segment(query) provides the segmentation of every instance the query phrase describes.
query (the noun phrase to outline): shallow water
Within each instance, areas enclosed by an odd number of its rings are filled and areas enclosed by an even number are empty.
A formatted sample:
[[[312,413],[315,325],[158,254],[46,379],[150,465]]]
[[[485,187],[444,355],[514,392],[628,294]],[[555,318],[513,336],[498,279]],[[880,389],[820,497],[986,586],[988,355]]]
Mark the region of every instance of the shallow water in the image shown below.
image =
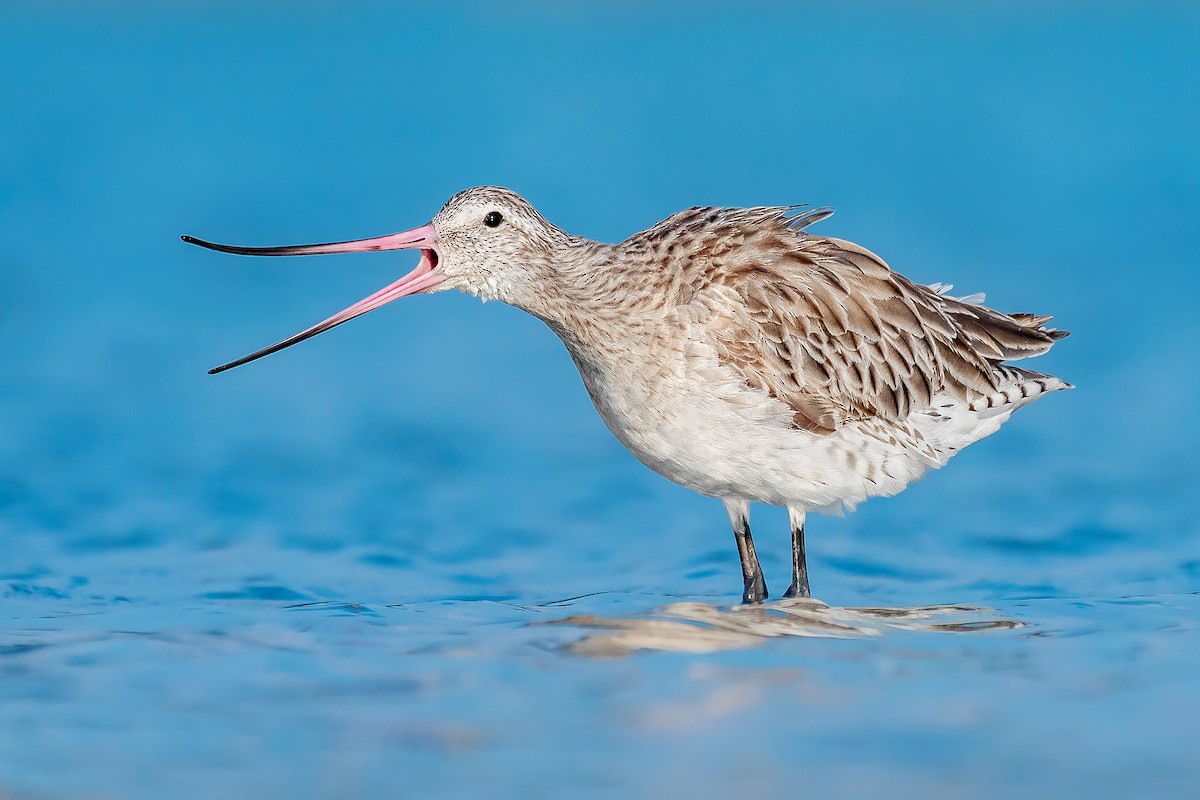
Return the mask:
[[[970,12],[932,5],[911,16],[868,4],[741,17],[683,6],[633,14],[477,5],[444,12],[308,5],[155,10],[9,4],[0,14],[0,264],[0,543],[0,797],[726,796],[771,793],[929,798],[1192,796],[1200,776],[1193,731],[1200,711],[1200,540],[1197,536],[1195,403],[1200,189],[1198,15],[1185,7],[1078,7]],[[692,203],[829,203],[841,209],[821,230],[861,241],[918,281],[951,281],[1005,309],[1051,313],[1074,334],[1036,365],[1081,387],[1043,400],[904,494],[809,524],[810,575],[817,600],[740,608],[737,557],[722,508],[646,472],[602,428],[563,349],[540,324],[506,307],[453,296],[414,298],[255,365],[211,378],[203,370],[299,329],[394,279],[413,259],[397,254],[279,262],[232,259],[181,245],[182,232],[257,245],[380,234],[424,223],[453,190],[489,181],[514,186],[566,229],[614,241]],[[782,511],[755,508],[752,524],[771,589],[786,587],[788,534]]]

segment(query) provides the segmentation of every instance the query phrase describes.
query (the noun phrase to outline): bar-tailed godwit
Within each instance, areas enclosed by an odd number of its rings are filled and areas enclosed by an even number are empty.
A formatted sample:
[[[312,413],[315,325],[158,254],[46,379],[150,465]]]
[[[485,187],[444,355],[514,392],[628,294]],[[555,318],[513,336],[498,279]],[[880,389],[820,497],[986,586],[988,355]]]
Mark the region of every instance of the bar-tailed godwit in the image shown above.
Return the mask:
[[[895,494],[964,447],[996,431],[1015,410],[1049,392],[1071,387],[1058,378],[1001,363],[1044,353],[1068,332],[1045,328],[1050,316],[1000,313],[982,305],[982,297],[954,299],[941,285],[921,286],[892,271],[879,257],[852,242],[808,233],[809,226],[831,215],[831,209],[691,207],[614,246],[571,235],[548,222],[523,197],[500,187],[476,187],[456,194],[426,226],[373,239],[314,245],[259,248],[219,245],[184,236],[185,241],[233,254],[275,256],[418,249],[421,256],[415,270],[382,290],[288,339],[210,371],[219,373],[295,344],[406,295],[455,289],[513,305],[543,320],[564,342],[599,413],[612,432],[643,464],[674,482],[723,501],[732,523],[742,566],[745,602],[761,602],[768,594],[748,525],[750,501],[787,507],[792,531],[793,577],[785,596],[810,596],[803,541],[808,511],[849,509],[868,497]]]

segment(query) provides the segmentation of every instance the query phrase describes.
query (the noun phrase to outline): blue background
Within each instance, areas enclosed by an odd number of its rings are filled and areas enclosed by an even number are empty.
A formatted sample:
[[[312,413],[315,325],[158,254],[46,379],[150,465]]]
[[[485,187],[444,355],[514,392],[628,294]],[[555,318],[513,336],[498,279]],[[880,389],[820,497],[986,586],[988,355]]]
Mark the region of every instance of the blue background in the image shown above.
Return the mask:
[[[283,3],[129,4],[7,3],[0,14],[0,797],[721,796],[788,792],[925,798],[1191,796],[1200,778],[1193,727],[1200,712],[1200,544],[1197,535],[1196,253],[1200,250],[1200,15],[1191,4],[872,4],[611,6],[491,3],[411,6]],[[567,231],[615,242],[688,205],[831,204],[840,212],[818,230],[863,243],[916,281],[948,281],[1003,310],[1049,313],[1074,335],[1032,365],[1079,385],[1019,413],[1004,429],[898,497],[808,525],[813,594],[833,606],[967,604],[1022,627],[893,630],[847,638],[764,636],[764,621],[730,609],[740,588],[736,554],[720,504],[672,485],[639,466],[602,427],[561,345],[539,322],[507,307],[449,294],[408,299],[287,352],[216,378],[204,370],[292,333],[388,283],[412,265],[412,253],[258,262],[181,245],[180,233],[244,244],[285,244],[376,235],[424,224],[454,191],[487,182],[511,186]],[[658,622],[678,600],[701,603],[749,638],[712,654],[685,653],[649,628],[646,653],[597,660],[570,649],[588,630],[529,624],[592,614],[608,627]],[[787,585],[787,519],[776,509],[755,509],[754,529],[771,587]]]

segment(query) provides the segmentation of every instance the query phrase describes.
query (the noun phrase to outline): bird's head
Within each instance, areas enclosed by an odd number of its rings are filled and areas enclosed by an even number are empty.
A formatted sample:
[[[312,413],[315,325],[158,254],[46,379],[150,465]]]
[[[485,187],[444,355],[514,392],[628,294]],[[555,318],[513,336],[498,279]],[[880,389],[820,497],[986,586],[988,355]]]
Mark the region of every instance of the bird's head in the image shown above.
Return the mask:
[[[524,198],[506,188],[486,186],[465,190],[452,197],[430,223],[414,229],[375,238],[323,244],[259,248],[215,244],[184,235],[184,241],[218,251],[244,255],[273,256],[310,255],[408,249],[420,250],[419,262],[411,272],[381,290],[321,322],[289,338],[209,371],[214,374],[279,351],[407,295],[457,289],[487,299],[496,299],[521,307],[529,307],[554,268],[554,250],[571,239],[543,218]]]
[[[553,254],[569,237],[542,217],[529,202],[514,192],[500,187],[485,186],[468,189],[452,197],[430,223],[435,227],[440,268],[446,279],[440,288],[457,289],[489,300],[495,299],[523,307],[532,293],[552,277],[549,273],[554,269]]]

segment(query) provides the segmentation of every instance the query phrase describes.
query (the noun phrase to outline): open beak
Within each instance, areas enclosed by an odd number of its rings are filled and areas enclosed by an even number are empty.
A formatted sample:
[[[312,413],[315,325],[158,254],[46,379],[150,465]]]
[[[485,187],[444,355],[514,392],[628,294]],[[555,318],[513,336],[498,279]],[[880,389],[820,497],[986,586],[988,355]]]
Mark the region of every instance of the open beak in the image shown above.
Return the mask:
[[[209,370],[209,374],[215,374],[247,363],[271,354],[319,334],[404,296],[429,291],[445,280],[445,275],[440,271],[435,229],[432,223],[416,229],[375,238],[343,242],[308,245],[260,248],[231,246],[211,243],[189,236],[180,237],[186,242],[214,250],[241,255],[273,256],[311,255],[409,249],[420,249],[420,260],[415,269],[397,281],[325,320],[293,336],[234,361]]]

